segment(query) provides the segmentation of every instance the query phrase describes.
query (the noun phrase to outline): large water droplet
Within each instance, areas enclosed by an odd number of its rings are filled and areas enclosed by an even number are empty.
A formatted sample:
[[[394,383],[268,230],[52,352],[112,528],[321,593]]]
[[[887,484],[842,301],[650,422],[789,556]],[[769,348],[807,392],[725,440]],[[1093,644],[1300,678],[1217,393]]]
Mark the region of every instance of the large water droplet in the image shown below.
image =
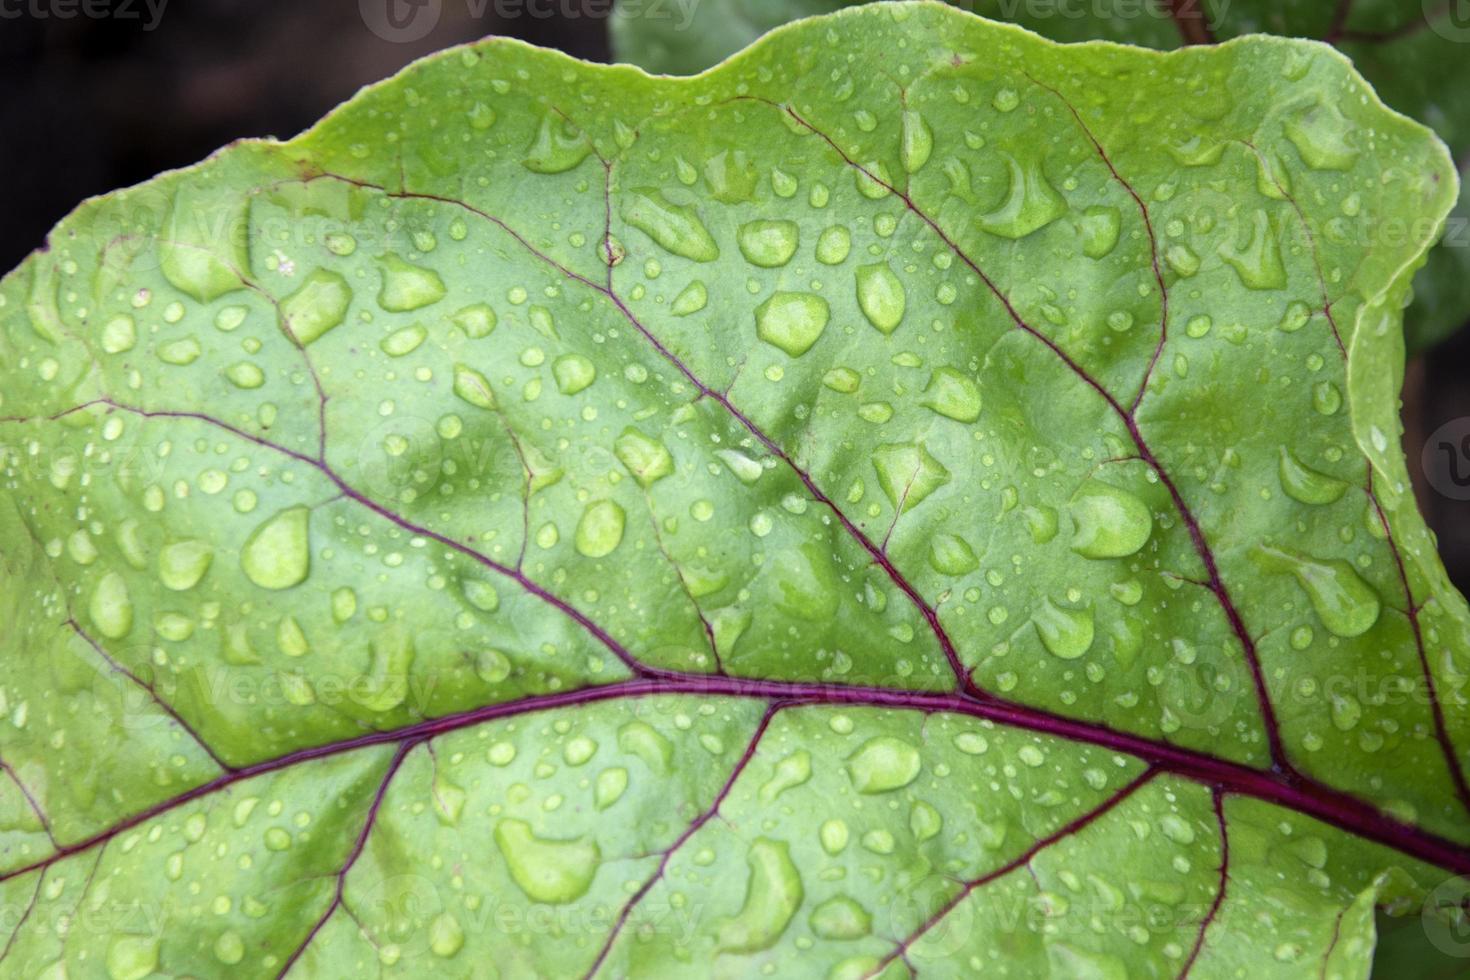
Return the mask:
[[[535,173],[551,175],[567,172],[581,163],[592,151],[591,143],[567,121],[548,113],[542,116],[539,126],[522,162],[527,169]]]
[[[1310,505],[1324,505],[1333,503],[1342,497],[1348,486],[1345,482],[1318,472],[1301,463],[1285,446],[1280,449],[1278,473],[1284,490],[1293,500]]]
[[[900,151],[902,165],[907,172],[916,173],[923,167],[930,157],[933,147],[933,136],[929,127],[917,110],[909,108],[904,110],[902,117],[902,127]]]
[[[812,912],[808,921],[813,932],[821,938],[835,940],[855,940],[869,934],[871,927],[871,916],[864,907],[850,897],[839,895],[829,899],[817,906]]]
[[[876,794],[891,791],[907,786],[917,778],[921,768],[921,758],[917,749],[910,743],[891,736],[881,736],[867,740],[847,761],[846,765],[854,787],[862,794]]]
[[[589,558],[602,558],[612,553],[622,541],[625,527],[625,512],[619,504],[610,500],[601,500],[592,503],[584,510],[575,531],[575,546],[578,552]]]
[[[213,553],[212,547],[205,542],[194,540],[187,540],[166,545],[159,553],[159,570],[160,580],[165,587],[174,591],[186,591],[193,588],[202,578],[211,564]]]
[[[1047,180],[1038,160],[1030,160],[1024,165],[1011,156],[1004,155],[1009,175],[1009,189],[1006,198],[999,207],[979,219],[980,227],[990,233],[1010,239],[1020,239],[1046,226],[1067,212],[1066,201]]]
[[[891,334],[901,323],[906,308],[906,295],[901,281],[885,261],[860,267],[856,274],[857,297],[861,309],[871,324],[884,334]]]
[[[776,764],[770,777],[762,786],[759,792],[759,797],[762,803],[768,805],[772,803],[786,790],[805,783],[811,778],[812,773],[810,753],[805,750],[798,750]]]
[[[1293,574],[1304,590],[1323,625],[1336,636],[1350,638],[1362,635],[1375,625],[1381,612],[1381,604],[1377,594],[1357,573],[1348,562],[1341,560],[1318,560],[1280,549],[1262,545],[1252,550],[1252,556],[1265,571]]]
[[[110,572],[103,576],[96,586],[89,603],[89,616],[100,633],[106,638],[119,639],[126,636],[132,630],[134,611],[126,581],[121,574]]]
[[[953,576],[964,575],[978,568],[979,561],[970,545],[962,538],[956,535],[940,533],[933,536],[930,541],[929,562],[934,569],[942,574]]]
[[[378,259],[383,279],[377,301],[383,309],[390,312],[410,312],[436,303],[446,295],[446,288],[442,279],[436,271],[410,263],[398,256],[390,253]]]
[[[871,457],[881,487],[890,501],[901,513],[909,511],[950,480],[952,474],[930,454],[925,446],[916,444],[886,444],[878,447]]]
[[[624,430],[614,443],[614,453],[639,484],[645,488],[673,472],[673,459],[666,447],[660,442],[631,427]]]
[[[152,974],[158,968],[160,940],[157,936],[124,935],[117,935],[109,946],[106,956],[106,967],[109,980],[142,980]]]
[[[747,858],[750,871],[743,908],[737,915],[724,921],[719,927],[718,946],[722,952],[749,953],[764,950],[775,944],[801,905],[804,893],[799,873],[790,856],[788,843],[758,837],[751,845]]]
[[[1094,615],[1090,608],[1077,610],[1060,607],[1047,597],[1033,614],[1032,621],[1043,644],[1048,651],[1059,658],[1071,660],[1083,656],[1092,646],[1095,634]]]
[[[551,904],[565,904],[576,900],[587,892],[600,864],[601,856],[597,843],[583,838],[568,840],[543,839],[534,835],[529,824],[519,819],[505,819],[498,823],[494,832],[495,841],[517,886],[533,901]]]
[[[826,326],[830,315],[830,310],[825,298],[808,293],[776,292],[756,310],[757,335],[763,341],[777,347],[792,357],[798,357],[805,353],[816,343]]]
[[[980,389],[975,381],[958,370],[942,366],[932,373],[924,393],[923,405],[941,415],[966,424],[978,420],[982,405]]]
[[[1321,170],[1349,170],[1358,156],[1358,151],[1349,142],[1349,134],[1357,128],[1346,119],[1336,106],[1319,101],[1302,107],[1286,116],[1284,124],[1285,133],[1309,167]]]
[[[677,205],[669,202],[659,190],[650,188],[630,190],[624,201],[621,214],[628,223],[649,235],[656,243],[672,254],[698,262],[712,262],[720,256],[719,248],[693,205]]]
[[[810,543],[782,552],[771,564],[770,576],[772,595],[777,607],[783,612],[801,619],[814,622],[826,622],[836,615],[839,607],[839,583],[830,556],[815,544]]]
[[[795,222],[787,220],[757,220],[742,225],[738,233],[738,241],[741,252],[750,263],[765,268],[776,268],[786,265],[796,252],[799,244],[799,229]]]
[[[1257,210],[1252,219],[1252,233],[1249,241],[1244,248],[1237,248],[1228,241],[1220,245],[1219,254],[1237,273],[1242,283],[1248,288],[1254,290],[1282,289],[1287,285],[1287,277],[1274,225],[1264,210]]]
[[[1088,558],[1101,559],[1125,557],[1136,553],[1145,545],[1152,533],[1153,521],[1151,511],[1143,501],[1129,492],[1091,478],[1074,495],[1069,506],[1075,529],[1071,545],[1072,550]]]
[[[342,275],[318,268],[305,278],[298,289],[279,303],[279,314],[283,331],[302,346],[307,346],[343,322],[352,299],[352,291]]]
[[[310,569],[309,524],[310,511],[306,507],[298,506],[281,511],[255,529],[241,550],[242,568],[251,581],[263,588],[275,590],[287,589],[299,584],[307,578]]]
[[[493,389],[489,381],[482,373],[464,364],[455,364],[454,369],[453,392],[462,400],[471,405],[489,410],[496,408],[496,401]]]

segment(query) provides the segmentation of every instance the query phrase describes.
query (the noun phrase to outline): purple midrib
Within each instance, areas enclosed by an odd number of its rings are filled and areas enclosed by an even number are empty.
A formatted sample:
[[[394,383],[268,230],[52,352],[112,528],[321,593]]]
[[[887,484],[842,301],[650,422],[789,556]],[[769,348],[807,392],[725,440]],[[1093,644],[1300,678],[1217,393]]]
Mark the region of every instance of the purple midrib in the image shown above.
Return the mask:
[[[1342,830],[1460,874],[1470,874],[1470,848],[1387,816],[1369,803],[1321,784],[1253,768],[1162,742],[1019,705],[979,701],[959,693],[893,690],[888,688],[747,679],[714,675],[688,675],[670,679],[635,678],[607,685],[517,699],[312,747],[223,773],[212,780],[133,815],[104,830],[60,847],[55,854],[0,874],[0,883],[103,843],[155,817],[249,779],[372,746],[412,744],[480,724],[537,713],[623,699],[668,696],[756,699],[792,707],[839,705],[961,715],[1130,755],[1148,762],[1156,770],[1299,812]]]

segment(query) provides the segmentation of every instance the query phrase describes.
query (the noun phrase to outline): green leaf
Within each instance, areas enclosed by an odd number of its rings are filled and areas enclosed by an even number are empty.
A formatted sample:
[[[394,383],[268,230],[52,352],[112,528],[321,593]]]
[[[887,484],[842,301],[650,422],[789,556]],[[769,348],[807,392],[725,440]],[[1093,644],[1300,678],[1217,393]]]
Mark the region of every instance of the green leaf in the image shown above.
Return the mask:
[[[1449,144],[1462,171],[1470,155],[1470,101],[1456,97],[1470,82],[1470,61],[1464,56],[1470,30],[1456,15],[1454,5],[1407,0],[1351,0],[1341,3],[1281,3],[1277,0],[1220,0],[1069,3],[1008,0],[955,0],[955,5],[982,16],[1008,21],[1066,44],[1098,39],[1162,49],[1265,32],[1327,41],[1347,55],[1389,105],[1434,128]],[[645,0],[619,0],[610,23],[614,50],[618,58],[653,71],[686,74],[707,69],[783,23],[860,4],[866,0],[738,0],[693,5],[687,12]],[[1470,321],[1470,196],[1463,191],[1440,244],[1430,252],[1426,268],[1414,280],[1414,302],[1405,318],[1408,350],[1414,354],[1435,345]],[[1399,226],[1374,228],[1363,222],[1356,197],[1350,193],[1337,195],[1338,213],[1324,213],[1319,235],[1358,238],[1362,247],[1405,234]],[[1310,132],[1299,122],[1286,124],[1297,154],[1311,154]],[[1212,144],[1185,142],[1172,150],[1183,164],[1191,151],[1213,153]]]
[[[1396,446],[1402,298],[1455,196],[1453,165],[1430,133],[1383,107],[1345,61],[1324,47],[1265,37],[1167,55],[1114,47],[1066,48],[935,5],[883,6],[793,26],[698,80],[657,79],[499,40],[444,53],[359,96],[295,141],[241,141],[200,165],[82,205],[0,289],[0,895],[5,976],[472,976],[773,975],[1364,976],[1380,907],[1457,925],[1440,883],[1470,871],[1467,671],[1470,617],[1435,556]],[[1399,222],[1416,233],[1381,247],[1311,236],[1350,193],[1367,223]]]

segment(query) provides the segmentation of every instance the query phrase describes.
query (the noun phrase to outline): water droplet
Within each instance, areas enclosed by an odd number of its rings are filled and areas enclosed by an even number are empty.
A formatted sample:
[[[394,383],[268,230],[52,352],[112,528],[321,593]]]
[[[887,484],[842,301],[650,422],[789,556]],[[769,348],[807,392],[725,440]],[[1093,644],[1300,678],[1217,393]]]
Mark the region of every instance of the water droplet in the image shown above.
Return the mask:
[[[542,116],[536,133],[526,151],[526,155],[522,162],[526,169],[538,174],[553,175],[567,172],[578,166],[592,151],[591,143],[567,121],[550,113]]]
[[[111,354],[127,352],[136,345],[136,326],[134,318],[127,314],[119,314],[109,319],[103,328],[101,335],[101,343],[104,351]]]
[[[921,842],[937,837],[943,827],[943,819],[938,810],[928,803],[921,801],[916,801],[911,808],[909,823],[910,829],[916,839]]]
[[[463,928],[455,917],[448,912],[441,912],[431,923],[429,929],[430,948],[433,954],[442,958],[450,958],[456,955],[463,946],[465,938]]]
[[[1068,660],[1080,658],[1091,648],[1095,633],[1093,613],[1091,609],[1069,609],[1057,605],[1046,597],[1032,616],[1032,621],[1046,649],[1057,657]]]
[[[813,933],[824,939],[837,940],[856,940],[869,934],[871,927],[871,917],[865,908],[850,897],[838,895],[823,902],[812,911],[808,921]]]
[[[388,312],[410,312],[436,303],[446,295],[446,288],[442,278],[434,270],[412,264],[391,252],[378,259],[382,274],[382,281],[377,303]]]
[[[1375,591],[1362,579],[1348,562],[1341,560],[1316,560],[1287,551],[1262,545],[1252,550],[1252,556],[1267,572],[1292,573],[1303,588],[1319,618],[1328,631],[1339,637],[1350,638],[1364,634],[1376,624],[1381,610],[1380,601]]]
[[[503,652],[490,648],[484,648],[477,653],[475,661],[477,677],[489,684],[498,684],[505,680],[512,671],[512,665],[509,659]]]
[[[265,381],[265,375],[260,367],[250,361],[241,361],[233,364],[226,369],[225,373],[228,380],[237,387],[246,390],[252,390],[261,387]]]
[[[625,527],[625,512],[619,504],[610,500],[599,500],[588,505],[583,512],[575,531],[575,546],[578,552],[589,558],[602,558],[612,553],[622,541]]]
[[[620,750],[631,754],[642,760],[653,773],[662,774],[668,772],[673,756],[673,746],[665,737],[645,722],[636,720],[624,724],[618,731],[618,745]]]
[[[770,778],[763,784],[759,792],[760,801],[767,805],[771,804],[786,790],[805,783],[810,779],[812,774],[810,753],[804,750],[798,750],[777,763]]]
[[[905,170],[910,173],[916,173],[925,165],[931,155],[933,147],[933,136],[929,127],[917,110],[905,109],[902,115],[901,160]]]
[[[534,835],[529,824],[519,819],[505,819],[497,824],[494,835],[498,849],[509,867],[512,878],[520,889],[534,901],[549,904],[565,904],[576,900],[587,892],[600,865],[601,855],[597,843],[583,838],[568,840],[543,839]]]
[[[158,358],[166,363],[177,366],[186,366],[198,359],[201,354],[200,344],[196,338],[188,337],[165,344],[158,349]]]
[[[464,364],[456,364],[454,368],[453,392],[462,400],[471,405],[484,409],[490,410],[496,407],[495,395],[490,383],[480,372]]]
[[[750,263],[763,268],[776,268],[786,265],[794,255],[799,245],[799,229],[795,222],[787,220],[757,220],[742,225],[738,233],[738,241],[741,252]]]
[[[759,181],[759,175],[754,164],[743,150],[726,150],[709,159],[704,168],[704,174],[712,195],[716,200],[726,204],[742,203],[752,198]]]
[[[380,343],[381,349],[391,357],[400,357],[408,355],[418,348],[428,336],[427,328],[421,324],[413,324],[384,337]]]
[[[485,304],[475,304],[464,308],[451,315],[449,319],[471,339],[479,339],[489,335],[496,327],[498,319],[493,309]]]
[[[1111,253],[1118,242],[1121,226],[1121,216],[1118,209],[1110,206],[1099,205],[1086,208],[1080,223],[1084,255],[1094,259],[1100,259]]]
[[[283,331],[302,346],[307,346],[343,322],[352,299],[352,291],[343,277],[333,272],[318,268],[305,278],[298,289],[280,302],[279,313]]]
[[[1346,118],[1336,106],[1318,101],[1288,114],[1284,122],[1284,129],[1288,138],[1298,150],[1304,162],[1313,169],[1341,171],[1351,169],[1359,153],[1349,142],[1349,134],[1357,128]]]
[[[666,447],[661,443],[632,428],[626,428],[614,443],[614,453],[642,487],[647,487],[673,472],[673,459]]]
[[[967,574],[978,568],[979,561],[970,545],[962,538],[956,535],[940,533],[933,536],[930,541],[929,562],[934,569],[942,574],[956,576]]]
[[[912,783],[921,770],[921,758],[919,752],[912,744],[892,736],[880,736],[868,740],[849,757],[845,764],[856,791],[865,794],[876,794],[899,789]]]
[[[629,781],[628,771],[622,767],[611,767],[600,773],[595,781],[594,798],[595,806],[598,811],[604,810],[615,804],[625,792]]]
[[[832,819],[824,822],[819,829],[819,840],[824,850],[831,855],[836,855],[842,852],[847,847],[850,837],[850,832],[846,823],[840,819]]]
[[[1318,472],[1302,464],[1284,445],[1280,451],[1278,472],[1281,483],[1286,494],[1298,502],[1311,505],[1324,505],[1333,503],[1342,497],[1348,486],[1345,482]]]
[[[925,446],[914,444],[888,444],[879,446],[871,458],[881,487],[892,504],[902,513],[912,509],[952,478],[950,472],[930,454]]]
[[[241,565],[248,578],[259,587],[274,590],[287,589],[299,584],[307,578],[310,569],[309,526],[310,511],[305,507],[294,507],[279,512],[256,528],[241,550]]]
[[[779,939],[803,901],[804,893],[799,873],[790,856],[788,843],[758,837],[751,845],[746,859],[750,870],[743,907],[737,915],[723,921],[719,927],[718,946],[721,952],[749,953],[767,949]]]
[[[827,227],[820,235],[816,249],[816,258],[822,263],[828,265],[837,265],[845,261],[851,251],[851,234],[846,227],[839,225]]]
[[[702,310],[707,306],[708,300],[707,288],[704,283],[698,280],[694,280],[687,285],[676,297],[671,305],[671,312],[676,316],[687,316]]]
[[[906,301],[905,290],[898,277],[885,261],[860,267],[856,272],[857,294],[860,307],[871,324],[884,334],[891,334],[901,323],[905,311]]]
[[[1075,493],[1069,506],[1074,525],[1074,535],[1070,546],[1075,552],[1088,558],[1104,559],[1125,557],[1136,553],[1148,542],[1153,526],[1152,514],[1147,505],[1131,493],[1095,479],[1089,479]]]
[[[119,639],[128,635],[132,629],[134,609],[125,578],[116,572],[109,572],[100,579],[89,602],[89,616],[99,632],[106,638]]]
[[[158,967],[160,939],[155,936],[118,935],[112,940],[106,955],[106,968],[110,980],[142,980],[152,974]]]
[[[829,320],[830,310],[826,300],[813,294],[786,292],[776,292],[756,310],[757,336],[763,341],[780,349],[792,357],[799,357],[808,351],[820,337]]]
[[[1253,216],[1253,226],[1250,240],[1244,248],[1237,248],[1228,241],[1220,245],[1219,254],[1234,269],[1245,286],[1253,290],[1281,289],[1287,285],[1287,278],[1275,229],[1267,213],[1263,210],[1257,210]]]
[[[219,961],[227,965],[235,965],[242,961],[245,953],[245,946],[243,940],[238,933],[231,930],[223,933],[217,938],[214,947],[214,954]]]
[[[1020,239],[1048,225],[1067,212],[1066,201],[1050,184],[1041,169],[1039,161],[1031,160],[1024,165],[1011,156],[1004,155],[1009,174],[1009,188],[1006,199],[993,211],[979,218],[980,227],[991,234],[1011,239]]]
[[[174,591],[186,591],[198,584],[210,566],[213,555],[213,548],[205,542],[195,540],[185,540],[166,545],[159,553],[159,579],[165,587]]]
[[[658,189],[644,188],[630,191],[624,201],[621,214],[628,223],[647,234],[662,248],[674,255],[698,262],[711,262],[719,257],[720,250],[693,205],[678,205],[670,203]]]
[[[979,418],[982,404],[980,389],[974,380],[957,370],[949,367],[941,367],[933,372],[925,389],[923,404],[938,414],[963,423],[973,423]]]
[[[826,622],[836,615],[839,607],[838,579],[830,555],[814,544],[809,543],[780,553],[770,565],[770,585],[773,599],[780,611],[810,622]]]
[[[553,372],[559,391],[565,395],[574,395],[586,389],[595,381],[597,373],[592,361],[580,354],[566,354],[557,358],[553,365]]]

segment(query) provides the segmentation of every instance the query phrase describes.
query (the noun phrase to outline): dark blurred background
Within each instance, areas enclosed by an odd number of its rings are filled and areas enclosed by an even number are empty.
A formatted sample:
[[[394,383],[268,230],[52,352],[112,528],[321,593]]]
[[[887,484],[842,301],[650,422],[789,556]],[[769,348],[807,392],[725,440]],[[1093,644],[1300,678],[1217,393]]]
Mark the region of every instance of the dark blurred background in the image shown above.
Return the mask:
[[[399,29],[382,21],[382,0],[0,0],[0,236],[0,271],[12,268],[81,200],[196,161],[235,137],[292,136],[363,86],[388,76],[412,60],[444,47],[493,34],[516,37],[591,60],[608,60],[607,22],[612,0],[416,0],[439,6],[438,18],[424,16]],[[1462,591],[1470,587],[1470,350],[1470,330],[1410,364],[1405,389],[1406,452],[1425,512],[1439,535],[1445,562]],[[1427,457],[1438,462],[1437,489],[1424,478]],[[1466,487],[1445,480],[1447,463],[1466,476]]]

